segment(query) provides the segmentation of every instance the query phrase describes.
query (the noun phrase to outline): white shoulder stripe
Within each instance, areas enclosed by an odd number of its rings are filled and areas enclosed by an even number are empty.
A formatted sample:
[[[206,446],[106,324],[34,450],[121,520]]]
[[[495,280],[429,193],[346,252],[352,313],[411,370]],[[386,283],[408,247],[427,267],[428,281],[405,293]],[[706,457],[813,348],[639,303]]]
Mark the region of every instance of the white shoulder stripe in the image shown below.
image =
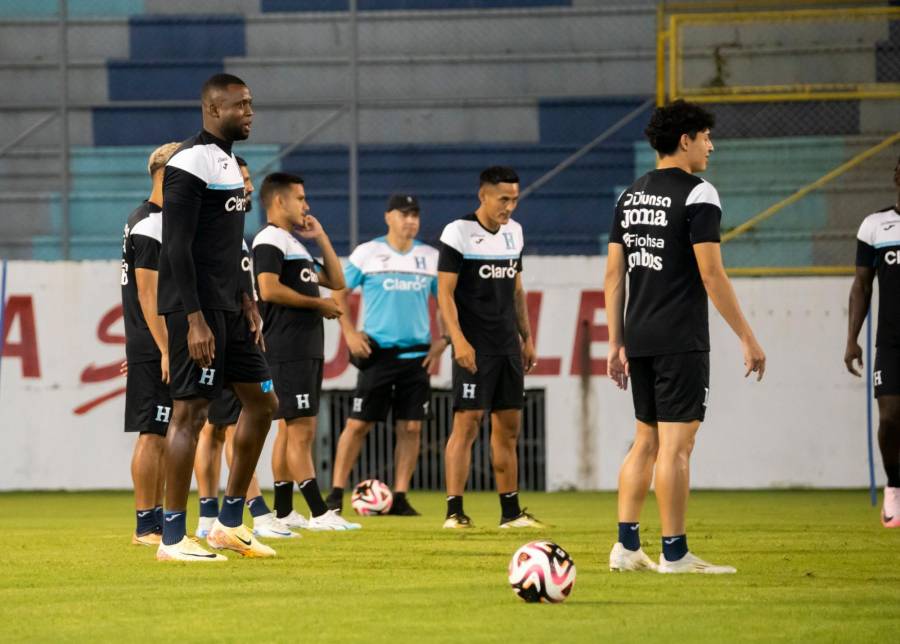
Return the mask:
[[[285,260],[290,260],[305,259],[312,260],[312,257],[303,244],[292,235],[286,231],[276,226],[270,225],[265,228],[257,234],[253,241],[253,247],[254,249],[261,245],[270,245],[276,247],[284,256]]]
[[[131,235],[142,235],[153,238],[157,242],[161,243],[162,239],[162,212],[153,212],[147,217],[138,222],[131,230]]]
[[[211,181],[211,173],[209,165],[209,155],[205,145],[195,145],[189,148],[185,149],[178,152],[168,161],[167,166],[174,167],[185,171],[197,177],[207,184]]]
[[[721,205],[718,193],[711,183],[703,180],[688,194],[685,205],[688,206],[693,204],[706,203],[711,204],[721,209]]]

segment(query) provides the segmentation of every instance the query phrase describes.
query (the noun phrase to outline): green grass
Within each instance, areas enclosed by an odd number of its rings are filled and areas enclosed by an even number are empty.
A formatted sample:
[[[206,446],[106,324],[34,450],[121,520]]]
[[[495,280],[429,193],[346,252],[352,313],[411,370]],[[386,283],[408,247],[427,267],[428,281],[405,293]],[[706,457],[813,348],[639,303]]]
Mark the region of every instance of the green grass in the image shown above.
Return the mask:
[[[361,519],[365,529],[356,533],[308,533],[291,543],[274,542],[279,557],[271,560],[232,560],[222,565],[156,563],[152,549],[128,545],[134,517],[128,493],[0,493],[0,629],[4,640],[63,641],[131,641],[390,642],[536,641],[556,644],[563,642],[891,641],[900,628],[900,530],[883,530],[864,492],[696,492],[690,501],[689,544],[703,558],[737,566],[737,576],[666,576],[649,573],[612,574],[605,563],[615,535],[615,495],[603,493],[522,494],[526,503],[540,518],[556,526],[540,534],[558,542],[572,554],[579,573],[571,598],[562,605],[527,605],[512,595],[505,578],[507,562],[517,547],[540,533],[496,530],[498,505],[495,494],[467,494],[466,509],[480,528],[464,533],[440,530],[444,497],[434,493],[413,493],[411,499],[425,516],[416,518],[378,517]],[[655,503],[649,500],[641,532],[648,555],[658,557],[660,536]]]

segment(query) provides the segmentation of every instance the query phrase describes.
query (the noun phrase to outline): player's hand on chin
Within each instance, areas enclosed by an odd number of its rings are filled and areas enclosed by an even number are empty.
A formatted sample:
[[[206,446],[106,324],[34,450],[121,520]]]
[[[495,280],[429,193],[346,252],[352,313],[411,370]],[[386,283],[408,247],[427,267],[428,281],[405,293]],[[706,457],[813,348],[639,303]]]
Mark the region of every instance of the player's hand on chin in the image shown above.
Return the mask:
[[[477,372],[476,355],[475,351],[471,344],[465,340],[454,344],[454,356],[455,360],[459,366],[473,374]]]
[[[615,383],[617,387],[623,390],[627,390],[628,377],[630,376],[630,372],[627,358],[624,347],[617,347],[611,344],[608,355],[608,375]]]
[[[192,360],[201,368],[206,368],[210,366],[214,358],[215,344],[214,337],[201,311],[196,311],[188,315],[189,326],[187,336],[189,353]]]
[[[316,239],[324,234],[324,230],[320,222],[312,215],[305,215],[304,223],[296,228],[298,235],[304,239]]]
[[[742,346],[744,358],[744,365],[746,369],[745,378],[754,372],[757,373],[757,382],[762,379],[765,371],[766,357],[761,347],[754,337],[751,336],[742,342]]]

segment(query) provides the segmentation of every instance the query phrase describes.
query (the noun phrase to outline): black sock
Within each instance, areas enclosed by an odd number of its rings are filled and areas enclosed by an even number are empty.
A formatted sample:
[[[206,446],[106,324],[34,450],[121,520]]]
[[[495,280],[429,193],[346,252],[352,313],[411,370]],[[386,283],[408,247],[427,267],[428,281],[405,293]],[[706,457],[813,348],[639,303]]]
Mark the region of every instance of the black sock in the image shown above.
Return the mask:
[[[518,491],[512,491],[514,492],[502,493],[499,494],[501,509],[501,514],[503,519],[511,519],[519,516],[522,512],[519,505]]]
[[[639,523],[618,522],[618,540],[627,550],[636,551],[640,549]]]
[[[246,504],[253,518],[255,518],[266,515],[271,513],[271,511],[268,507],[262,495],[246,500]]]
[[[328,511],[327,505],[322,498],[317,481],[314,477],[298,483],[298,485],[310,510],[311,516],[316,517],[320,516]]]
[[[342,502],[343,497],[344,489],[343,487],[333,487],[329,494],[327,498],[329,501],[333,501]]]
[[[135,533],[139,536],[145,535],[154,532],[157,526],[157,520],[154,508],[150,508],[143,510],[136,510],[136,526]]]
[[[665,559],[670,562],[678,561],[684,557],[688,550],[686,534],[667,537],[663,535],[662,540],[662,548]]]
[[[887,476],[887,486],[896,488],[900,486],[900,463],[891,465],[885,464],[884,467]]]
[[[447,496],[447,517],[457,514],[459,515],[463,514],[463,496]]]
[[[164,520],[164,513],[163,506],[159,505],[154,508],[154,512],[156,520],[157,526],[157,531],[161,534]]]
[[[218,517],[219,513],[219,508],[218,497],[199,497],[199,516],[202,517],[211,518]]]
[[[275,481],[274,486],[274,509],[278,518],[283,518],[290,514],[293,510],[293,481]]]
[[[397,491],[393,493],[393,505],[401,505],[406,503],[406,493]]]

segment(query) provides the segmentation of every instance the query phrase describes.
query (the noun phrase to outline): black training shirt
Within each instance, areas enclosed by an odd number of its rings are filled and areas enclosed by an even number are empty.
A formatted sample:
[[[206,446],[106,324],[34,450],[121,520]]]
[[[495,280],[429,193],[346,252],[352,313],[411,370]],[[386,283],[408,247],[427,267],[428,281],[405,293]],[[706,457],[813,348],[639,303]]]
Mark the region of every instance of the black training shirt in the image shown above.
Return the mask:
[[[121,282],[121,292],[126,342],[126,358],[129,363],[136,363],[160,360],[161,355],[148,327],[139,301],[136,280],[136,268],[158,271],[161,240],[161,210],[156,204],[146,201],[131,213],[124,228],[123,237]]]
[[[867,216],[860,226],[857,238],[857,253],[856,266],[876,268],[879,288],[879,304],[876,343],[877,347],[900,347],[900,211],[895,207],[889,207]]]
[[[622,193],[617,202],[609,242],[623,244],[628,276],[628,294],[624,330],[626,355],[636,357],[709,350],[709,333],[707,295],[702,282],[693,248],[694,244],[720,241],[721,207],[717,191],[710,183],[681,169],[671,168],[648,172]]]

